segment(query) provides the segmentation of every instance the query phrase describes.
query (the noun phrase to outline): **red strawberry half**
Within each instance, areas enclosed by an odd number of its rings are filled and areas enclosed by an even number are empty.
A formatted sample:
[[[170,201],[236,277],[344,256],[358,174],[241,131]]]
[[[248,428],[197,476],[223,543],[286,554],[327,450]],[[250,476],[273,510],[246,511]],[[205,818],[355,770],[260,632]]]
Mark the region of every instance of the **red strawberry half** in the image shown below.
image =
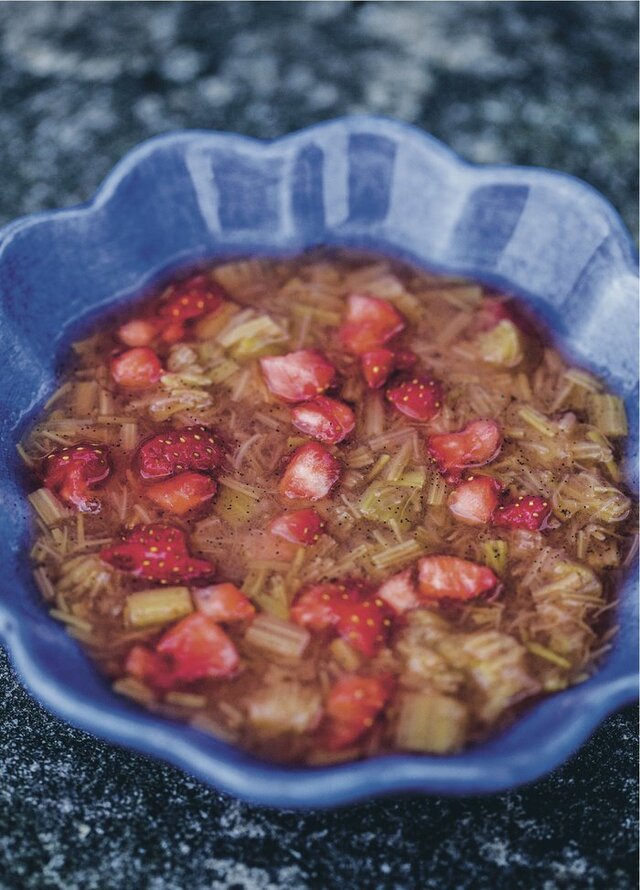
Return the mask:
[[[173,677],[178,681],[189,682],[204,678],[226,678],[235,674],[239,665],[239,656],[234,644],[218,624],[199,612],[195,612],[180,621],[162,636],[156,647],[156,651],[161,655],[169,658]]]
[[[162,584],[177,583],[185,583],[207,579],[213,575],[215,566],[208,561],[192,558],[188,552],[185,533],[176,527],[160,523],[153,523],[148,525],[138,526],[128,533],[122,543],[104,549],[100,554],[101,559],[120,570],[142,579]]]
[[[202,316],[216,310],[228,296],[222,287],[209,279],[204,275],[198,274],[169,287],[164,295],[164,299],[158,311],[159,316],[172,322],[182,323]]]
[[[163,372],[162,365],[155,351],[147,346],[139,346],[127,350],[115,356],[111,362],[111,373],[114,380],[118,385],[126,389],[143,389],[155,386],[161,378]]]
[[[510,499],[498,506],[492,519],[496,525],[509,528],[529,530],[538,530],[545,527],[551,508],[548,501],[540,496],[523,495],[514,499]]]
[[[108,449],[103,446],[85,443],[80,443],[75,445],[63,447],[52,452],[43,459],[41,469],[44,485],[59,496],[64,503],[74,507],[81,512],[94,513],[100,511],[100,501],[90,492],[108,479],[111,473],[112,467]]]
[[[315,509],[311,508],[281,515],[272,521],[269,527],[271,533],[295,544],[308,545],[315,543],[324,529],[325,522]]]
[[[489,567],[456,557],[439,555],[420,558],[418,565],[418,589],[421,598],[425,600],[453,599],[458,600],[468,600],[492,589],[498,584],[498,578]]]
[[[153,435],[141,443],[136,454],[135,465],[140,476],[146,480],[164,479],[186,470],[213,473],[222,462],[224,455],[222,446],[211,430],[203,426],[192,426]]]
[[[401,614],[420,605],[420,601],[417,595],[416,588],[413,578],[413,569],[409,568],[389,578],[378,588],[376,596],[381,599],[397,614]]]
[[[464,468],[485,465],[496,457],[501,447],[501,433],[498,424],[492,420],[477,420],[469,423],[464,429],[457,432],[431,435],[428,440],[428,451],[442,473],[451,480],[456,482]]]
[[[299,402],[312,399],[322,393],[333,384],[335,376],[335,368],[322,353],[316,350],[299,350],[283,356],[268,356],[260,359],[261,370],[268,389],[277,397],[287,402]]]
[[[395,366],[395,355],[393,351],[385,348],[378,348],[365,353],[361,355],[361,369],[366,382],[369,388],[374,389],[378,389],[384,385]]]
[[[393,305],[387,301],[367,294],[350,294],[347,300],[347,310],[344,322],[339,331],[339,337],[344,348],[353,354],[361,355],[383,345],[395,335],[404,329],[405,324],[403,318]]]
[[[330,689],[325,705],[326,721],[321,728],[320,735],[325,746],[332,750],[338,750],[353,743],[369,730],[391,695],[393,688],[393,679],[387,675],[366,677],[353,674],[340,677]]]
[[[355,426],[355,415],[349,406],[341,401],[324,396],[319,396],[292,409],[292,423],[299,430],[307,435],[329,444],[335,444],[343,440],[351,433]]]
[[[345,579],[340,582],[316,585],[301,593],[291,610],[291,619],[298,624],[318,631],[333,626],[338,634],[356,649],[371,658],[387,640],[391,623],[391,613],[383,600],[375,595],[375,587],[359,579]]]
[[[438,381],[427,375],[422,375],[404,378],[387,389],[386,394],[387,398],[399,412],[412,419],[423,422],[433,419],[439,412],[443,402],[444,394],[442,386]]]
[[[226,582],[196,589],[191,592],[198,611],[214,621],[226,623],[248,620],[255,615],[255,609],[248,598],[233,583]]]
[[[461,482],[448,498],[448,506],[453,515],[461,522],[472,525],[481,525],[491,522],[495,510],[498,504],[501,487],[498,481],[488,476],[477,476]]]
[[[319,443],[308,443],[295,450],[285,470],[279,485],[279,490],[282,495],[291,499],[304,499],[317,500],[326,496],[338,480],[341,473],[341,467],[339,461]]]

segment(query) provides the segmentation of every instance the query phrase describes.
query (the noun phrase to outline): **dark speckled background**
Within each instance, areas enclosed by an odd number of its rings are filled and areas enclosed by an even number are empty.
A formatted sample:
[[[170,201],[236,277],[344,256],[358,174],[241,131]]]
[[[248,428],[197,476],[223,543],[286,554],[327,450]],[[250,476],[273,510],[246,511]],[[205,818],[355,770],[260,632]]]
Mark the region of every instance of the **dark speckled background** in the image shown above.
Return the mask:
[[[267,138],[340,114],[371,111],[414,122],[438,136],[470,160],[550,166],[586,178],[616,205],[633,232],[637,233],[637,3],[507,3],[4,3],[0,3],[0,224],[25,213],[86,200],[115,162],[132,146],[153,134],[180,127],[229,129]],[[305,888],[481,890],[592,888],[623,890],[636,887],[637,745],[635,708],[612,717],[571,762],[537,785],[495,797],[461,800],[407,798],[387,799],[332,812],[296,813],[256,809],[217,794],[175,770],[96,741],[49,716],[24,692],[4,658],[0,664],[0,888],[183,890],[301,890]]]

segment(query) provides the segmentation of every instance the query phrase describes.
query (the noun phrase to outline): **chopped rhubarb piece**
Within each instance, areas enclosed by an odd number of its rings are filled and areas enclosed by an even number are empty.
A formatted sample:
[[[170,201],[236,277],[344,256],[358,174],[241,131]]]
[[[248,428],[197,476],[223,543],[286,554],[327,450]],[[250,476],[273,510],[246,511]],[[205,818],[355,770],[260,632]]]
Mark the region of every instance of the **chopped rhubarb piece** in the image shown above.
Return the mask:
[[[338,750],[355,742],[369,730],[391,695],[394,682],[387,676],[368,677],[356,675],[344,675],[337,680],[330,690],[325,705],[326,721],[321,730],[321,737],[326,747],[332,750]]]
[[[463,469],[487,464],[498,455],[501,445],[501,433],[498,424],[492,420],[478,420],[470,422],[464,429],[457,432],[431,435],[428,440],[428,451],[442,473],[451,481],[457,481]]]
[[[278,489],[282,495],[291,499],[299,498],[303,499],[318,500],[326,496],[339,479],[341,472],[340,462],[321,445],[317,443],[308,443],[295,450],[285,470]]]
[[[214,472],[222,462],[224,455],[222,445],[210,429],[203,426],[192,426],[152,435],[140,444],[136,454],[135,465],[140,476],[146,480],[164,479],[186,470],[208,473]]]
[[[156,689],[165,691],[172,688],[175,684],[175,679],[168,660],[145,646],[136,644],[130,651],[125,661],[124,667],[127,674]]]
[[[248,598],[233,583],[226,582],[196,589],[192,593],[198,611],[202,613],[215,622],[229,623],[251,619],[255,614],[255,609]]]
[[[260,359],[260,365],[267,387],[271,393],[287,402],[300,402],[312,399],[322,393],[334,383],[335,369],[322,353],[316,350],[299,350],[283,356],[268,356]]]
[[[494,511],[498,505],[501,486],[495,479],[487,476],[477,476],[461,482],[448,498],[448,506],[454,516],[461,522],[472,525],[482,525],[491,522]]]
[[[160,326],[157,321],[150,319],[134,319],[122,325],[118,330],[118,337],[123,344],[130,347],[144,347],[149,345],[158,334]]]
[[[325,525],[324,521],[315,509],[310,508],[281,515],[272,521],[269,527],[271,533],[295,544],[308,545],[315,543],[319,538]]]
[[[165,480],[153,484],[145,488],[144,492],[147,497],[163,510],[181,516],[192,510],[196,509],[207,503],[215,495],[217,488],[217,483],[208,476],[199,473],[185,472]]]
[[[299,431],[328,444],[336,444],[342,441],[351,433],[355,426],[355,415],[349,406],[341,401],[324,396],[319,396],[292,409],[292,423]]]
[[[447,599],[464,600],[471,599],[494,588],[498,582],[497,576],[487,567],[461,558],[443,555],[422,557],[418,563],[419,578],[418,583],[419,594],[422,599],[429,600]]]
[[[399,412],[412,419],[423,422],[433,419],[440,411],[444,396],[442,385],[436,380],[427,375],[421,375],[406,378],[388,388],[386,392],[387,398]]]
[[[358,579],[345,579],[334,584],[318,584],[304,591],[298,597],[291,610],[291,619],[296,623],[314,630],[320,630],[331,627],[355,649],[368,657],[373,657],[382,645],[387,641],[391,624],[391,613],[383,600],[376,596],[372,585]]]
[[[90,492],[107,480],[111,473],[112,466],[108,450],[105,446],[83,443],[67,446],[57,449],[46,456],[42,461],[41,469],[44,486],[59,496],[64,503],[73,507],[81,512],[96,513],[101,509],[100,501]]]
[[[498,506],[492,519],[496,525],[516,529],[521,529],[533,531],[541,529],[545,526],[551,510],[549,502],[541,496],[522,495],[514,499],[506,500],[502,505]]]
[[[339,337],[343,346],[347,351],[357,355],[361,355],[383,345],[395,335],[404,329],[404,319],[390,302],[367,294],[351,294],[347,300],[347,311],[344,322],[339,331]]]
[[[154,386],[158,383],[163,372],[161,362],[154,350],[146,346],[141,346],[130,349],[115,356],[111,362],[111,373],[114,380],[118,385],[128,389],[142,389]]]
[[[173,323],[182,323],[202,316],[216,310],[228,296],[221,286],[215,283],[201,273],[170,287],[165,294],[165,299],[159,310],[159,315]]]
[[[384,385],[395,366],[395,355],[391,350],[384,348],[379,348],[367,352],[361,355],[361,366],[363,375],[369,388],[374,389],[378,389]]]
[[[226,678],[235,674],[239,665],[239,656],[233,643],[219,625],[201,613],[194,612],[176,624],[162,636],[156,647],[158,653],[170,658],[173,676],[179,681],[190,682],[204,678]]]
[[[376,596],[381,599],[397,614],[401,614],[420,605],[420,601],[417,595],[415,584],[413,580],[413,570],[409,568],[387,579],[377,590]]]
[[[191,557],[188,552],[185,533],[176,527],[162,523],[153,523],[135,527],[120,543],[105,549],[100,554],[101,559],[119,570],[140,578],[162,584],[174,584],[178,582],[194,582],[208,579],[213,575],[215,567],[211,562]]]

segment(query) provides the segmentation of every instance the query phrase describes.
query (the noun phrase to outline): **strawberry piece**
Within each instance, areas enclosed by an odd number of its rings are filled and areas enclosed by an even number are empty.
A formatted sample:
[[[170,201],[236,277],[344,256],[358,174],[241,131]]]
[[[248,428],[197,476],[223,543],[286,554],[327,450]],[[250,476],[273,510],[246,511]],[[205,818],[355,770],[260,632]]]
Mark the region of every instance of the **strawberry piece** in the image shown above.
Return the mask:
[[[420,605],[420,601],[417,595],[415,584],[413,580],[413,570],[409,568],[387,579],[377,590],[376,597],[381,599],[397,614],[401,614]]]
[[[159,316],[174,323],[181,323],[197,318],[214,311],[220,306],[228,296],[221,286],[215,283],[200,273],[169,287],[164,296],[164,300],[158,311]]]
[[[409,371],[414,367],[418,359],[417,355],[410,349],[395,350],[394,357],[394,368],[399,371]]]
[[[360,359],[362,372],[368,387],[372,389],[377,389],[384,385],[395,366],[395,355],[391,350],[384,348],[379,348],[367,352],[361,355]]]
[[[317,443],[309,443],[296,448],[285,470],[279,485],[279,490],[282,495],[291,499],[299,498],[314,500],[318,500],[326,496],[339,479],[341,472],[340,462],[321,445]]]
[[[153,435],[141,443],[136,453],[135,464],[138,474],[145,480],[163,479],[187,470],[211,473],[217,469],[224,457],[222,446],[211,430],[203,426],[190,426]]]
[[[489,523],[498,504],[501,487],[497,480],[487,476],[477,476],[462,482],[449,496],[448,505],[453,515],[461,522],[472,525],[480,525]]]
[[[147,346],[138,346],[116,355],[111,362],[111,373],[114,380],[118,385],[128,389],[142,389],[152,387],[160,380],[163,370],[160,360],[154,350]]]
[[[428,452],[437,464],[441,472],[452,482],[460,478],[461,471],[465,468],[485,465],[496,457],[501,447],[501,432],[496,422],[492,420],[477,420],[471,422],[459,432],[431,435],[428,440]]]
[[[325,705],[326,721],[320,732],[324,745],[331,750],[337,750],[345,747],[356,741],[371,728],[376,718],[383,709],[393,690],[393,682],[390,676],[366,677],[353,674],[340,677],[330,689]]]
[[[185,338],[186,334],[185,326],[180,322],[171,322],[162,327],[160,338],[166,343],[170,345],[179,342]]]
[[[271,533],[295,544],[310,545],[317,541],[325,526],[325,522],[315,509],[311,508],[281,515],[272,521],[269,527]]]
[[[139,578],[163,584],[193,582],[209,578],[213,575],[215,567],[211,562],[190,557],[188,552],[185,533],[176,527],[161,522],[138,526],[127,534],[122,542],[101,551],[100,558],[117,569]]]
[[[291,417],[293,425],[299,430],[307,435],[329,444],[336,444],[342,441],[351,433],[355,426],[355,415],[349,406],[341,401],[324,396],[319,396],[292,409]]]
[[[347,310],[344,322],[338,333],[341,343],[347,351],[357,355],[361,355],[383,345],[395,335],[404,329],[405,325],[404,319],[391,303],[385,300],[365,294],[350,294],[347,300]]]
[[[144,319],[134,319],[121,325],[118,331],[118,337],[123,344],[130,347],[144,347],[149,345],[158,334],[159,328],[157,321],[150,319]]]
[[[124,663],[125,672],[148,685],[156,689],[164,691],[171,689],[175,684],[175,679],[169,661],[144,645],[135,645],[130,651]]]
[[[100,510],[100,501],[90,494],[90,490],[96,488],[111,475],[112,466],[108,450],[105,446],[84,443],[68,446],[57,449],[46,456],[42,461],[41,470],[44,486],[58,495],[65,504],[75,507],[79,512],[95,513]]]
[[[283,356],[268,356],[260,359],[260,365],[265,382],[271,393],[287,402],[298,402],[310,400],[322,393],[333,384],[335,376],[335,368],[322,353],[316,350],[299,350]]]
[[[331,583],[322,583],[309,588],[298,595],[295,602],[290,611],[291,620],[295,623],[312,630],[321,631],[335,624],[339,618],[334,606],[341,592],[337,584]]]
[[[424,422],[432,419],[438,414],[443,402],[444,394],[442,386],[438,381],[426,375],[405,378],[387,389],[386,394],[387,398],[397,410],[411,419]]]
[[[341,582],[315,585],[300,594],[291,610],[291,619],[296,623],[314,630],[321,630],[331,627],[354,648],[368,657],[373,657],[379,649],[387,640],[391,623],[390,613],[383,600],[374,595],[374,587],[359,579],[346,579]]]
[[[234,644],[222,629],[213,620],[198,612],[194,612],[169,629],[161,638],[156,647],[158,654],[170,657],[172,674],[177,681],[191,682],[203,678],[227,678],[235,674],[239,665],[239,656]]]
[[[521,495],[515,499],[511,499],[500,505],[494,513],[493,520],[496,525],[510,528],[534,531],[545,527],[551,508],[549,502],[541,496]]]
[[[163,510],[167,511],[180,516],[205,504],[215,495],[217,488],[217,483],[208,476],[199,473],[185,472],[165,480],[153,484],[147,487],[144,492],[147,497]]]
[[[255,614],[255,609],[248,598],[233,583],[226,582],[196,589],[192,593],[198,611],[214,621],[223,623],[228,622],[244,621],[252,618]]]
[[[446,598],[460,600],[469,600],[495,587],[498,582],[497,576],[487,567],[461,558],[443,555],[422,557],[418,562],[419,581],[418,585],[421,598],[429,600]]]

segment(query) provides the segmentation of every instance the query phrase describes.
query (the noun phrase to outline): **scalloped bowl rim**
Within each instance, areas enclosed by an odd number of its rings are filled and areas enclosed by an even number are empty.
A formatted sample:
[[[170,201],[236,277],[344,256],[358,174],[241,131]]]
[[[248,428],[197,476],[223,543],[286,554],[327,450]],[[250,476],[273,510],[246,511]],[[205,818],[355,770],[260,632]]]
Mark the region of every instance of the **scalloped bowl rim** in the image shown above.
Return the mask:
[[[630,659],[629,670],[606,678],[603,666],[590,680],[540,702],[518,719],[507,733],[519,733],[513,749],[502,757],[498,751],[487,756],[482,745],[445,758],[399,753],[341,765],[311,768],[285,767],[256,759],[197,730],[155,716],[125,701],[116,707],[111,690],[105,687],[105,701],[91,700],[51,678],[36,658],[41,644],[27,614],[0,599],[0,638],[6,643],[12,663],[28,690],[55,715],[105,740],[166,761],[218,789],[257,804],[290,807],[329,807],[383,794],[405,792],[460,795],[496,792],[538,779],[564,762],[612,711],[635,700],[639,692],[636,659]],[[126,175],[161,147],[212,140],[258,153],[305,139],[310,134],[333,127],[349,132],[368,126],[409,140],[428,153],[437,153],[448,165],[472,177],[503,173],[510,182],[536,177],[568,181],[570,187],[589,195],[605,214],[618,244],[622,247],[627,270],[637,277],[636,254],[632,239],[614,207],[590,185],[570,175],[544,168],[469,164],[435,138],[411,125],[375,116],[363,115],[326,121],[276,139],[263,141],[232,133],[203,130],[184,130],[158,135],[133,148],[114,167],[89,201],[76,206],[24,216],[0,229],[0,260],[12,237],[31,228],[81,214],[88,217],[110,204]],[[53,643],[65,630],[51,619]],[[546,735],[536,738],[535,727],[543,727]],[[555,711],[563,712],[560,719],[553,721]],[[634,587],[628,577],[625,586]]]

